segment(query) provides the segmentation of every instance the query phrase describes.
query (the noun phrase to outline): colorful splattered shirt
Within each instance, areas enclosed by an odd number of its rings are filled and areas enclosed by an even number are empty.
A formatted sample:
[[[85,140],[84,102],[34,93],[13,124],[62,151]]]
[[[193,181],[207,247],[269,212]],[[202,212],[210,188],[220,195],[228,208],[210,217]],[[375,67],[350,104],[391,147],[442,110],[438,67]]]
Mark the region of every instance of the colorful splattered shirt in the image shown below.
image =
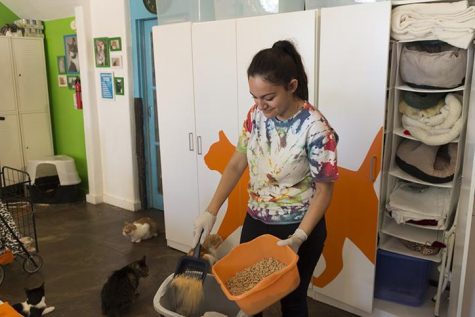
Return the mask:
[[[274,118],[266,118],[256,105],[251,108],[244,122],[236,150],[247,155],[250,177],[248,188],[249,195],[248,212],[253,218],[258,219],[268,224],[282,224],[297,223],[302,220],[308,208],[315,189],[315,182],[328,182],[335,181],[338,177],[336,146],[338,137],[323,115],[311,105],[306,102],[303,108],[292,117],[284,121]]]

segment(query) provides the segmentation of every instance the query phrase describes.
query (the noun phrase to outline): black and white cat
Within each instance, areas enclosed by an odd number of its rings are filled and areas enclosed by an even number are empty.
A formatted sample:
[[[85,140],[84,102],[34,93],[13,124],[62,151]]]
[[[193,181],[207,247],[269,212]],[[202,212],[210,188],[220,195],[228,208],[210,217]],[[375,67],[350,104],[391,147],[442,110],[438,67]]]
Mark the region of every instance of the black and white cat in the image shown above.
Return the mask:
[[[27,299],[24,302],[15,304],[12,307],[19,313],[23,316],[32,317],[38,317],[49,313],[55,310],[55,306],[47,306],[46,302],[45,295],[44,283],[39,287],[31,289],[25,289]]]
[[[101,292],[102,311],[103,315],[107,315],[109,317],[116,317],[121,316],[122,312],[129,308],[138,294],[139,279],[148,276],[148,267],[146,263],[146,258],[145,256],[141,259],[133,262],[116,271],[113,272],[104,285]]]

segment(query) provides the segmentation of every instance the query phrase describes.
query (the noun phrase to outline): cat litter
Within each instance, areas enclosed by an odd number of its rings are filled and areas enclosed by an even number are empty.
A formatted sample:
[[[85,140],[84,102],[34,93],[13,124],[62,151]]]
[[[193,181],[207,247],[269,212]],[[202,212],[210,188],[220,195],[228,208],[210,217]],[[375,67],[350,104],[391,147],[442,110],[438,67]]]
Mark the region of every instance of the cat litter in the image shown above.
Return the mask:
[[[197,313],[191,316],[185,316],[188,317],[214,316],[241,317],[246,317],[235,303],[227,299],[220,287],[217,283],[213,275],[208,274],[203,284],[204,294],[204,299]],[[174,293],[170,286],[174,276],[174,274],[170,274],[160,286],[154,298],[153,302],[155,310],[162,316],[167,317],[185,317],[178,313]]]

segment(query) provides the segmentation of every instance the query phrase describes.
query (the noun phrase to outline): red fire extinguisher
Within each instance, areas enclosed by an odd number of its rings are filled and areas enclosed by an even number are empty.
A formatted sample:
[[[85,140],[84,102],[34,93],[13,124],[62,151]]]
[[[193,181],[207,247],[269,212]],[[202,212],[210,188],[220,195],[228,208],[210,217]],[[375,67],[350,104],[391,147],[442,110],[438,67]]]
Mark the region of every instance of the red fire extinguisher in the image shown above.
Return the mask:
[[[81,79],[77,78],[74,84],[75,90],[76,108],[78,109],[82,109],[83,107],[82,103],[81,86],[80,80]]]

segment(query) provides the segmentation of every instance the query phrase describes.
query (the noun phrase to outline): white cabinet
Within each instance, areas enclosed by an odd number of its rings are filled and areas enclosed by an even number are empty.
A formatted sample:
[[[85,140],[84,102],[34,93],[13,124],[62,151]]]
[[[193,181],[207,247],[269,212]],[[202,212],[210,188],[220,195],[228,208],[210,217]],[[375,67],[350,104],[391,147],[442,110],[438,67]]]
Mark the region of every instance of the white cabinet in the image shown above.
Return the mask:
[[[167,242],[170,246],[183,251],[188,251],[193,237],[193,228],[192,221],[198,214],[198,202],[197,179],[195,117],[194,106],[191,23],[181,23],[162,26],[153,28],[154,55],[156,78],[158,113],[158,119],[160,138],[160,155],[161,159],[164,205],[164,216]]]
[[[0,80],[1,84],[0,91],[1,98],[0,107],[0,165],[23,169],[26,165],[28,160],[35,159],[53,154],[53,148],[51,124],[49,109],[48,92],[43,39],[35,38],[20,38],[0,37]]]
[[[238,132],[237,107],[235,20],[198,24],[184,23],[167,25],[154,28],[154,50],[157,87],[158,120],[161,145],[161,157],[167,244],[182,251],[189,251],[193,236],[193,221],[199,213],[205,209],[219,180],[220,174],[213,165],[214,160],[206,156],[209,150],[219,139],[220,130],[233,144],[237,139]],[[208,41],[213,33],[213,41]]]
[[[212,22],[196,23],[192,27],[195,112],[197,143],[197,161],[199,204],[199,212],[205,210],[215,190],[221,175],[215,153],[209,152],[213,145],[219,146],[219,133],[226,137],[231,144],[236,144],[238,137],[237,79],[236,68],[236,20],[224,20]],[[220,220],[224,215],[228,206],[226,202],[222,207],[219,214]]]
[[[317,299],[351,310],[356,308],[360,312],[372,312],[374,280],[376,257],[377,225],[379,202],[379,188],[381,173],[383,129],[385,122],[386,87],[389,44],[390,2],[325,8],[321,10],[318,83],[318,103],[319,108],[339,135],[338,152],[338,161],[340,177],[336,183],[332,202],[326,216],[328,235],[322,257],[314,274],[314,290]]]
[[[11,166],[17,168],[21,168],[22,154],[21,137],[20,132],[19,123],[17,114],[0,114],[0,166]]]

